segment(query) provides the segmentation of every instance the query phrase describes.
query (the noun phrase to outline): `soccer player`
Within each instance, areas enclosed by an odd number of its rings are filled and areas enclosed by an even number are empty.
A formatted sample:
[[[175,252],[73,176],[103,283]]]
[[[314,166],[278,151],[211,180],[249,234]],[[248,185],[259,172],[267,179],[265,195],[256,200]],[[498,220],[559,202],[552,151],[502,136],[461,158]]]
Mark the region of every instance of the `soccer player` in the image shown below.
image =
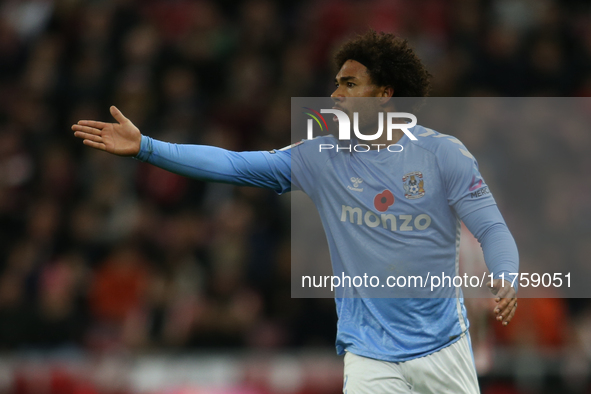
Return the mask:
[[[400,130],[394,130],[391,142],[403,146],[403,152],[374,151],[359,153],[344,150],[319,152],[320,144],[339,144],[334,136],[318,137],[277,151],[233,152],[210,146],[171,144],[146,137],[114,106],[110,110],[117,123],[82,120],[71,127],[85,145],[121,156],[130,156],[176,173],[202,180],[268,188],[280,193],[298,189],[308,194],[317,207],[326,231],[333,266],[355,271],[360,263],[413,265],[452,276],[458,274],[459,232],[461,219],[481,244],[489,270],[494,274],[495,314],[500,324],[507,325],[515,314],[517,302],[515,289],[499,276],[519,272],[517,247],[478,169],[475,159],[457,139],[420,126],[411,129],[414,140]],[[424,393],[474,394],[479,392],[468,332],[469,325],[461,296],[440,298],[336,298],[338,321],[336,345],[338,354],[345,354],[344,392],[349,394]],[[393,35],[370,31],[345,44],[335,56],[339,70],[335,80],[336,88],[332,95],[336,108],[351,115],[351,97],[373,97],[385,111],[393,111],[389,97],[422,97],[428,94],[429,74],[407,43]],[[386,225],[365,225],[354,220],[353,210],[358,208],[363,212],[382,212],[390,215]],[[363,188],[349,187],[352,176],[362,181]],[[378,124],[375,120],[373,124],[360,124],[360,128],[369,130]]]

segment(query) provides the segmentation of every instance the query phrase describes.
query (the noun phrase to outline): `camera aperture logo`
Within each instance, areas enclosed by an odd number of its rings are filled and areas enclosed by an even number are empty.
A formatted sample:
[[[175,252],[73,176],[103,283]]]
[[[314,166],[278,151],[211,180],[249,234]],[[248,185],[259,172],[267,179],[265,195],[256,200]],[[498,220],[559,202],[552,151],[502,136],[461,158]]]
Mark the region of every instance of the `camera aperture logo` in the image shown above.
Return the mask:
[[[417,120],[416,116],[410,113],[402,112],[386,112],[386,122],[384,122],[384,112],[378,112],[378,129],[376,133],[370,135],[362,134],[359,129],[359,112],[353,112],[353,128],[354,136],[360,141],[374,141],[378,139],[383,135],[384,129],[384,123],[386,123],[387,140],[392,142],[392,131],[397,129],[402,131],[410,140],[418,140],[409,130],[417,124]],[[314,120],[319,127],[321,131],[328,130],[328,125],[325,119],[322,115],[326,113],[333,114],[339,125],[338,140],[351,140],[351,122],[348,115],[344,112],[336,108],[328,109],[320,109],[320,112],[308,107],[302,107],[308,111],[302,113],[311,117],[307,121],[307,139],[313,139]],[[395,153],[403,152],[403,146],[399,144],[366,144],[360,143],[347,146],[343,146],[331,144],[319,144],[319,152],[330,150],[356,152],[361,153],[371,151],[373,146],[377,151],[384,150]],[[394,123],[394,119],[410,119],[409,123]]]

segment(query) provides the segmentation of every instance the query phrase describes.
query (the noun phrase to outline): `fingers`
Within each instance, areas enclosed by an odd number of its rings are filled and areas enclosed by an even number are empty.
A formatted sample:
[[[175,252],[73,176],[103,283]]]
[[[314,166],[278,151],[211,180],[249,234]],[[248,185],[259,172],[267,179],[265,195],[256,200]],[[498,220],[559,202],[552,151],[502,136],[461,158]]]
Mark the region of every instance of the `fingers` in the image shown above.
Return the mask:
[[[495,313],[499,313],[507,307],[511,300],[510,298],[502,298],[500,300],[495,308]]]
[[[494,312],[496,315],[496,320],[502,322],[502,324],[506,326],[513,317],[517,306],[517,299],[515,290],[508,281],[499,279],[494,281],[493,292],[495,295],[495,301],[497,304],[495,307]]]
[[[498,303],[495,309],[503,310],[502,309],[506,308],[510,301],[516,299],[515,297],[515,293],[514,291],[510,291],[494,300]]]
[[[121,111],[114,106],[111,106],[110,108],[110,112],[113,117],[121,124],[129,120],[121,113]]]
[[[517,303],[516,302],[514,306],[511,310],[508,316],[504,319],[503,324],[504,325],[506,326],[512,319],[516,312],[517,307]]]
[[[84,141],[83,139],[83,144],[91,147],[96,149],[103,150],[103,151],[107,149],[106,148],[105,144],[96,142],[86,139]]]
[[[102,130],[97,128],[76,124],[72,126],[72,130],[76,132],[81,132],[86,134],[101,135]]]
[[[497,314],[496,319],[497,321],[501,321],[505,327],[513,317],[515,313],[517,306],[517,299],[509,299],[505,299],[502,301],[508,301],[505,307],[500,308],[499,306],[496,307],[495,312]]]
[[[80,120],[78,123],[78,125],[86,126],[98,129],[102,129],[108,125],[108,123],[98,121],[86,120]]]
[[[516,298],[512,297],[510,298],[504,298],[500,300],[495,308],[495,313],[499,314],[503,314],[505,310],[509,310],[511,309],[513,304],[516,302]]]
[[[75,131],[74,135],[75,137],[90,141],[92,142],[101,143],[103,142],[101,135],[101,130],[91,127],[79,125],[72,125],[72,130]]]
[[[97,135],[91,134],[86,133],[77,131],[73,134],[78,138],[80,138],[85,140],[89,140],[94,142],[103,143],[102,137]]]

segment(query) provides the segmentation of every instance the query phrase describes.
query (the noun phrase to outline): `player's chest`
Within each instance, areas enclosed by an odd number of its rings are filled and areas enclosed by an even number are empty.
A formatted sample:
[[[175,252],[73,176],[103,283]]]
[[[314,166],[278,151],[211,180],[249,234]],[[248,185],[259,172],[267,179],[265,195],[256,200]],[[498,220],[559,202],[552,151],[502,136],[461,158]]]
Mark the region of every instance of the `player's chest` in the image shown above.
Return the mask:
[[[436,163],[427,157],[421,160],[406,160],[402,157],[379,160],[370,160],[354,157],[344,157],[339,160],[333,160],[326,167],[321,177],[324,183],[322,189],[335,205],[367,210],[377,213],[401,213],[424,212],[434,209],[442,209],[446,204],[446,194],[439,175],[439,171]]]

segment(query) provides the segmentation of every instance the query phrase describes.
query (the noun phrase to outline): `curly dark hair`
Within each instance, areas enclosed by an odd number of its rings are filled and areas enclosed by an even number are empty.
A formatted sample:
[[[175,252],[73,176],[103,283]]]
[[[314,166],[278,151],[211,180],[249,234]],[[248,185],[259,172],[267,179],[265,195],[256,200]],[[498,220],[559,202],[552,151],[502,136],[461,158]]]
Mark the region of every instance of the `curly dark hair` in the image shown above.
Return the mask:
[[[344,44],[335,55],[336,66],[339,70],[347,60],[355,60],[367,68],[372,82],[379,86],[389,86],[393,88],[395,97],[425,97],[429,94],[431,76],[406,40],[389,33],[378,32],[370,30],[364,34],[360,35]]]

